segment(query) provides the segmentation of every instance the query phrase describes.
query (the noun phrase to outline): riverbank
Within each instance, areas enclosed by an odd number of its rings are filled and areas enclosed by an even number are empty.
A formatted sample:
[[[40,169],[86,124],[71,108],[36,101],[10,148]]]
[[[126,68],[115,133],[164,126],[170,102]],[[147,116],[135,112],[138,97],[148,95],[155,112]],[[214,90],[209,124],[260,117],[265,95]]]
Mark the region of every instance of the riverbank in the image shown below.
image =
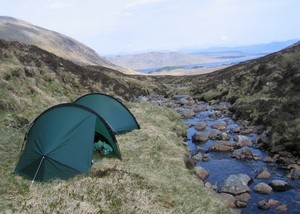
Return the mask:
[[[182,138],[186,133],[187,126],[183,124],[179,116],[174,111],[167,108],[145,103],[138,104],[126,103],[140,124],[141,129],[117,136],[123,161],[112,159],[100,159],[94,158],[95,162],[90,173],[65,181],[58,180],[44,184],[36,182],[29,189],[30,181],[11,173],[18,158],[18,152],[22,142],[23,133],[16,132],[15,144],[9,143],[1,145],[1,158],[6,161],[1,161],[1,187],[2,195],[0,203],[3,213],[151,213],[233,213],[233,211],[225,207],[219,200],[215,199],[211,192],[199,184],[199,179],[187,170],[183,161],[183,154],[187,152]]]
[[[234,121],[234,115],[228,110],[231,104],[215,100],[208,103],[195,101],[189,96],[182,95],[168,99],[157,97],[148,98],[147,101],[176,109],[181,116],[184,122],[189,126],[187,133],[187,145],[190,152],[185,159],[186,166],[192,171],[202,180],[205,187],[218,193],[216,197],[221,198],[226,202],[229,207],[237,208],[241,208],[243,213],[265,212],[261,210],[269,210],[268,213],[286,212],[291,213],[295,212],[300,208],[298,204],[300,202],[299,159],[293,156],[291,152],[283,151],[272,154],[265,150],[270,142],[268,133],[269,129],[262,126],[254,126],[248,121],[242,120]]]

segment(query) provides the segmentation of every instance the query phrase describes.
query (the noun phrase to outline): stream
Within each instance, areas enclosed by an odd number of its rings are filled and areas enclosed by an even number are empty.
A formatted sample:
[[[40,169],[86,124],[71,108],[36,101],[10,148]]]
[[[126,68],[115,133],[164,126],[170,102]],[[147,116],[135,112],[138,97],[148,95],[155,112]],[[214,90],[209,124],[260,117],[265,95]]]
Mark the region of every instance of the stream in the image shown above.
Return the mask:
[[[283,204],[287,205],[288,210],[284,213],[300,213],[300,180],[292,180],[286,177],[288,172],[286,168],[275,163],[266,163],[262,161],[270,155],[252,146],[248,147],[257,158],[258,156],[258,160],[240,160],[231,157],[232,152],[209,151],[209,148],[217,141],[209,139],[205,142],[200,144],[193,141],[193,135],[198,132],[210,132],[212,129],[211,125],[222,122],[227,124],[226,132],[231,139],[228,141],[233,141],[234,137],[241,134],[231,132],[233,131],[231,130],[240,126],[230,116],[222,115],[219,117],[211,117],[211,115],[216,115],[216,110],[208,108],[209,109],[196,113],[194,117],[187,119],[182,119],[189,127],[187,131],[188,147],[191,153],[192,154],[196,154],[199,150],[204,151],[209,157],[207,161],[203,161],[197,162],[197,166],[201,166],[208,171],[209,175],[205,181],[217,186],[217,191],[219,191],[224,180],[231,175],[243,173],[249,176],[253,181],[249,184],[251,197],[247,203],[246,207],[241,209],[241,213],[279,213],[278,209],[271,207],[267,210],[259,209],[257,205],[262,200],[274,199],[279,201]],[[269,194],[260,194],[253,191],[253,187],[260,182],[268,183],[275,179],[284,180],[291,186],[290,190],[279,192],[274,191]],[[265,167],[271,175],[271,178],[261,179],[255,178],[258,173]],[[251,142],[255,142],[257,134],[255,132],[245,135]],[[200,131],[195,129],[195,125],[201,123],[205,123],[207,124],[206,128]],[[207,103],[203,103],[200,105],[208,105]]]
[[[261,213],[271,214],[276,213],[300,213],[300,161],[289,152],[283,151],[276,154],[269,154],[261,150],[264,133],[266,133],[266,127],[253,126],[247,121],[235,121],[229,109],[230,104],[218,101],[209,103],[196,101],[188,95],[176,95],[172,98],[154,97],[139,97],[139,102],[150,102],[154,104],[175,109],[181,115],[183,122],[188,125],[186,145],[189,151],[188,159],[193,161],[192,167],[190,169],[194,171],[203,182],[200,183],[215,193],[218,198],[222,195],[221,199],[230,207],[238,209],[244,214]],[[228,183],[229,177],[241,174],[249,178],[246,183],[243,179],[241,183],[242,188],[237,186],[235,181]],[[279,181],[284,184],[286,188],[279,188],[273,185],[274,180]],[[196,168],[202,168],[205,172],[205,177],[199,175],[202,173],[197,173]],[[267,176],[259,177],[261,171],[267,172]],[[263,182],[263,187],[258,192],[257,187]],[[223,127],[216,128],[215,124],[223,124]],[[217,145],[223,145],[218,149],[211,149]],[[236,153],[240,150],[244,150],[246,153]],[[195,135],[202,135],[199,139]],[[268,191],[261,191],[267,187]],[[269,142],[263,142],[266,144],[270,143],[270,139]],[[228,189],[223,189],[225,185]],[[229,149],[226,152],[224,148]],[[239,192],[235,190],[244,190]]]

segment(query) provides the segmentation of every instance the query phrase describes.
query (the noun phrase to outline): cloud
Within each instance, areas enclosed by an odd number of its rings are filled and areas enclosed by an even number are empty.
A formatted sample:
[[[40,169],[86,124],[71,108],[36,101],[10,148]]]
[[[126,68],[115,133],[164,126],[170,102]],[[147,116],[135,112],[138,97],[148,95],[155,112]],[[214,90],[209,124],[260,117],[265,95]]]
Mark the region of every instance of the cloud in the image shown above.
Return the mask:
[[[221,40],[224,41],[228,40],[228,37],[223,35],[223,36],[220,37]]]
[[[49,4],[48,8],[54,10],[67,8],[69,5],[68,3],[61,2],[55,1],[57,2],[53,2]]]
[[[135,8],[137,7],[146,5],[151,4],[158,3],[166,1],[167,0],[135,0],[131,2],[126,5],[126,6],[129,10],[131,8]]]

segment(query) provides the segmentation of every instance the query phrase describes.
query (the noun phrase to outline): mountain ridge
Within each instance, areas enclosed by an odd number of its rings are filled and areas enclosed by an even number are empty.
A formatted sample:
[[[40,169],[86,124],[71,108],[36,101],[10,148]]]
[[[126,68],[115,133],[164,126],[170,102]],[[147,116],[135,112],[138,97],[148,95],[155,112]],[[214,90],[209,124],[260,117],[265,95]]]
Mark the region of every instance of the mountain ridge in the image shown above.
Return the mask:
[[[82,43],[70,37],[57,32],[46,29],[42,27],[37,26],[25,21],[11,17],[4,16],[0,16],[0,38],[9,41],[18,41],[30,45],[35,45],[41,48],[57,55],[66,59],[74,62],[81,65],[98,65],[118,70],[124,73],[136,73],[133,71],[113,64],[100,57],[94,50]]]

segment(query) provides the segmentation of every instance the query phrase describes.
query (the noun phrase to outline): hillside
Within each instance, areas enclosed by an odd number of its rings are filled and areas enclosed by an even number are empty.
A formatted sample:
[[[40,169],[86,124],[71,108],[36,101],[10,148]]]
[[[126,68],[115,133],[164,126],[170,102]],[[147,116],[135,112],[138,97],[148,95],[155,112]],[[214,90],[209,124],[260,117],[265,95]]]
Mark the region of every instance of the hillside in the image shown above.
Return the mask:
[[[219,99],[228,101],[232,103],[232,110],[238,118],[251,119],[254,123],[263,124],[272,128],[270,135],[271,139],[269,149],[273,152],[288,150],[299,156],[300,143],[300,96],[300,45],[297,44],[291,47],[255,60],[251,60],[231,67],[208,74],[197,76],[184,77],[162,78],[162,82],[177,86],[180,91],[191,94],[199,99],[208,100]]]
[[[18,41],[25,44],[34,45],[55,54],[56,55],[79,64],[84,65],[98,65],[114,69],[126,73],[134,73],[134,71],[117,66],[107,61],[102,58],[92,49],[88,47],[82,43],[74,39],[59,33],[52,31],[46,29],[41,27],[36,26],[22,20],[17,19],[10,17],[0,16],[0,38],[9,41]]]
[[[141,76],[129,76],[107,68],[98,66],[83,67],[66,60],[34,46],[0,40],[0,149],[0,188],[1,192],[0,203],[0,213],[151,213],[232,213],[211,194],[199,181],[196,176],[185,168],[183,158],[186,148],[182,143],[182,137],[185,133],[186,127],[175,112],[169,109],[148,104],[135,104],[127,101],[139,95],[164,94],[166,90],[165,86],[149,77]],[[120,98],[136,117],[142,129],[116,136],[118,141],[123,158],[122,162],[115,159],[98,159],[95,155],[95,162],[90,173],[76,177],[67,181],[58,180],[48,183],[35,182],[31,187],[31,181],[12,173],[18,160],[26,130],[35,117],[48,108],[56,104],[73,101],[80,96],[90,92],[100,92],[110,94]]]

